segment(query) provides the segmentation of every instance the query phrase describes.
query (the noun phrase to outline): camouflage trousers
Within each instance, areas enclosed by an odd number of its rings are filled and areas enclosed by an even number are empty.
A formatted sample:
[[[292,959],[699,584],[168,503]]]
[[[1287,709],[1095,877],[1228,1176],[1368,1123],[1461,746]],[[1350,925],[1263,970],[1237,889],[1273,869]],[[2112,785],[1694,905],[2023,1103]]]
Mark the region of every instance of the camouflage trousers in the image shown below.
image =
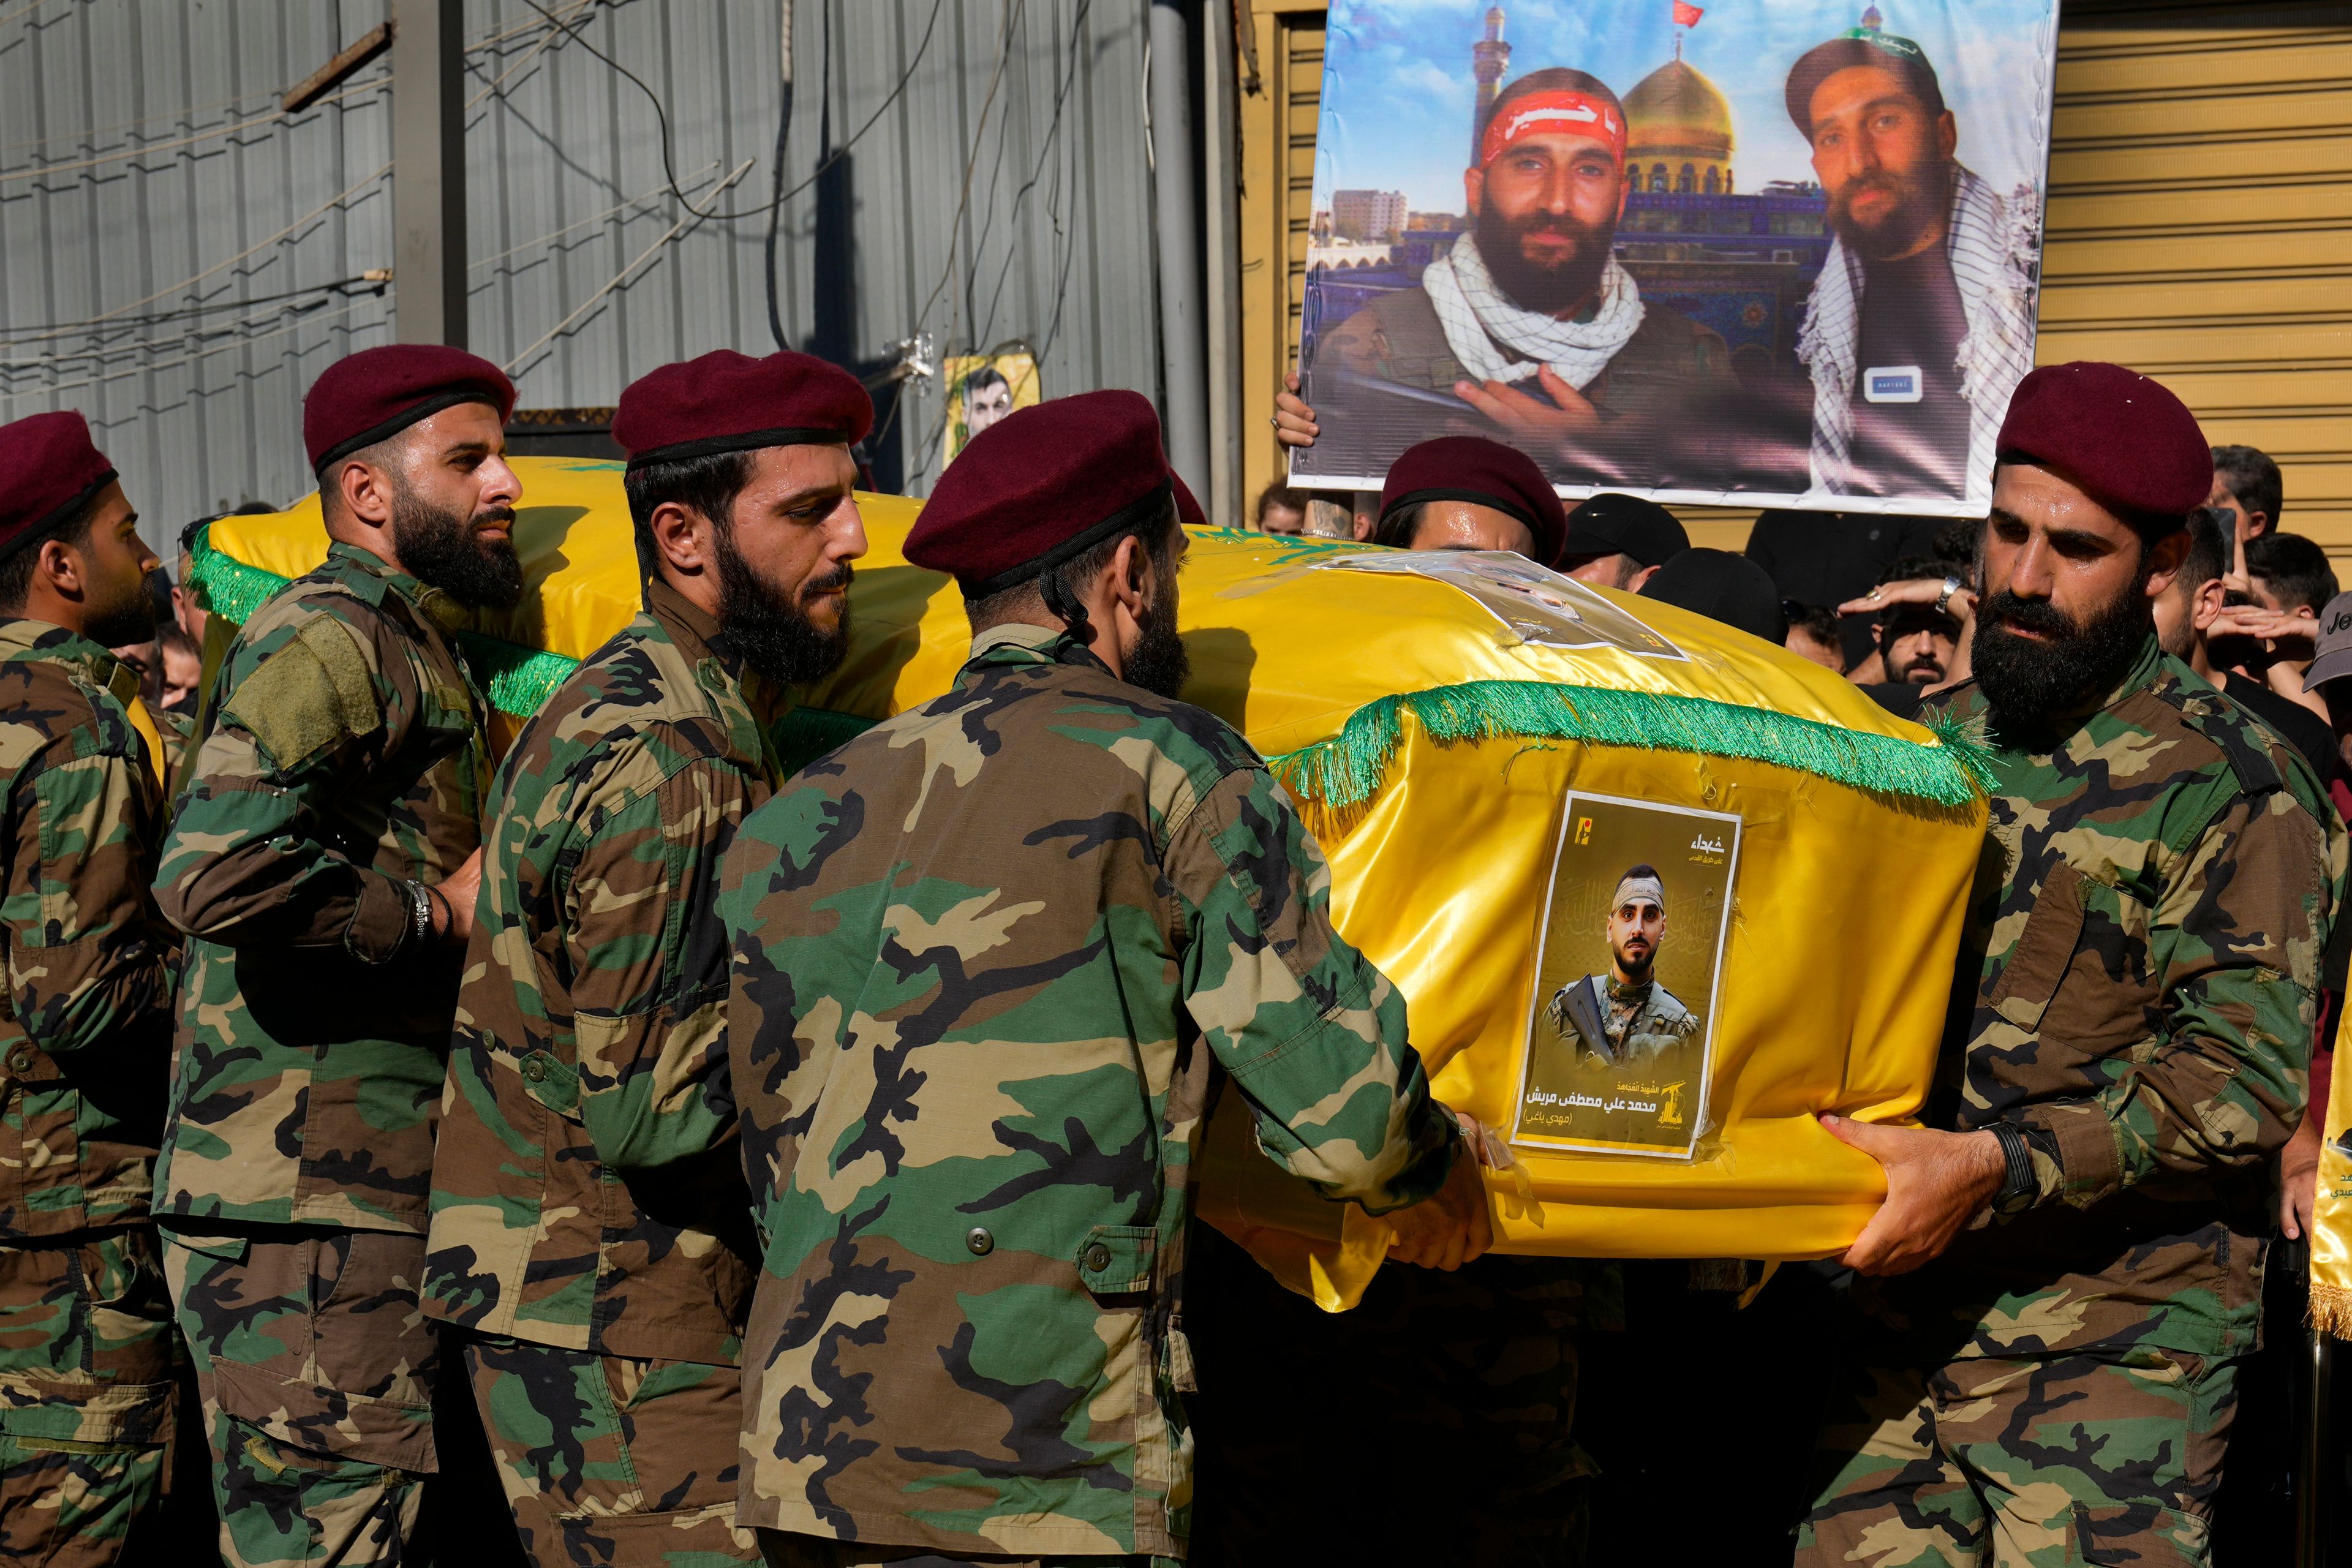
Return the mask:
[[[175,1348],[154,1233],[145,1227],[0,1246],[0,1563],[63,1568],[148,1561],[170,1464]]]
[[[1572,1437],[1580,1373],[1578,1333],[1599,1268],[1573,1260],[1488,1256],[1452,1274],[1393,1264],[1381,1269],[1356,1310],[1332,1316],[1285,1290],[1226,1238],[1196,1226],[1188,1271],[1185,1323],[1197,1359],[1195,1520],[1191,1555],[1198,1568],[1314,1561],[1463,1562],[1512,1568],[1573,1568],[1585,1561],[1592,1464]],[[1381,1477],[1391,1478],[1375,1509],[1338,1510],[1331,1504]]]
[[[504,1490],[514,1509],[525,1551],[535,1568],[714,1568],[759,1561],[748,1536],[734,1531],[740,1408],[740,1371],[734,1367],[616,1357],[450,1330],[450,1344],[460,1351]]]
[[[424,1477],[436,1468],[430,1411],[437,1339],[417,1300],[425,1238],[407,1234],[269,1226],[221,1235],[167,1230],[164,1263],[180,1326],[193,1354],[214,1470],[222,1556],[234,1568],[282,1568],[295,1564],[367,1568],[411,1562]]]
[[[1047,1558],[1007,1556],[945,1556],[917,1547],[838,1541],[834,1539],[762,1530],[756,1532],[767,1568],[1184,1568],[1181,1559],[1143,1556],[1057,1556]]]
[[[2147,1346],[2009,1359],[1959,1358],[1930,1370],[1866,1366],[1851,1369],[1853,1383],[1832,1406],[1820,1438],[1825,1477],[1798,1538],[1799,1568],[1862,1563],[1873,1568],[2067,1568],[2093,1564],[2205,1564],[2213,1504],[2235,1403],[2238,1364]]]

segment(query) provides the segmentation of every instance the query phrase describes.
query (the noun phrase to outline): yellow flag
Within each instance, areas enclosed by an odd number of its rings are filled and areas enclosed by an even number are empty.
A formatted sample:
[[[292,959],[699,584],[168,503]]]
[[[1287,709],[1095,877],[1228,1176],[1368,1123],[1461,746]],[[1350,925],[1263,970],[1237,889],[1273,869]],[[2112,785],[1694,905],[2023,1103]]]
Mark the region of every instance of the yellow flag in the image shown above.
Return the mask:
[[[1290,791],[1328,856],[1335,924],[1398,984],[1438,1096],[1488,1127],[1506,1169],[1491,1173],[1501,1250],[1560,1256],[1814,1258],[1842,1249],[1884,1199],[1881,1168],[1820,1129],[1821,1110],[1878,1122],[1913,1116],[1928,1087],[1986,806],[1968,740],[1896,721],[1837,675],[1707,619],[1652,601],[1589,589],[1510,556],[1410,554],[1338,542],[1198,531],[1181,580],[1180,617],[1194,674],[1183,695],[1241,729]],[[526,495],[515,531],[533,589],[520,610],[484,620],[460,641],[500,708],[522,715],[638,609],[640,585],[617,462],[518,460]],[[779,742],[798,762],[946,689],[969,650],[969,628],[954,585],[900,553],[919,502],[860,496],[871,549],[856,565],[849,656],[788,718]],[[1284,1174],[1256,1152],[1239,1095],[1226,1093],[1205,1142],[1199,1209],[1292,1286],[1334,1310],[1354,1301],[1386,1252],[1385,1227]],[[282,516],[220,519],[198,548],[198,572],[213,610],[232,619],[325,553],[315,500]]]

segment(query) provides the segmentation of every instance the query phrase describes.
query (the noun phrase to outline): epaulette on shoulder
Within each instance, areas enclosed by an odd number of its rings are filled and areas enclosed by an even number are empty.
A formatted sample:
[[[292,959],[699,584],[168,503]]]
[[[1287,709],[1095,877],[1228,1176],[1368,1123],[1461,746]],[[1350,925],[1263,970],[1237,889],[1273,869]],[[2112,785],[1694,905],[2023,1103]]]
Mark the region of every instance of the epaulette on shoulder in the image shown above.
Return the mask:
[[[2267,794],[2284,786],[2277,758],[2259,721],[2217,689],[2193,690],[2176,681],[2163,681],[2154,688],[2150,693],[2179,714],[2184,725],[2216,747],[2245,794]]]

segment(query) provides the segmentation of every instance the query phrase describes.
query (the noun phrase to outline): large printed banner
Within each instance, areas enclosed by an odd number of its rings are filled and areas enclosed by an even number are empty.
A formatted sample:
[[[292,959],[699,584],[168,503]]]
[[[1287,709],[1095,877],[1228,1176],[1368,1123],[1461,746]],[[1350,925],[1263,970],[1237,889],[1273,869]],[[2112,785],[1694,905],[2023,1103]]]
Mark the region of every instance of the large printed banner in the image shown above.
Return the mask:
[[[1992,442],[2014,386],[2032,363],[2057,0],[1719,0],[1704,7],[1673,0],[1332,0],[1328,30],[1300,366],[1322,438],[1293,458],[1294,482],[1323,489],[1375,489],[1398,453],[1430,436],[1466,431],[1507,438],[1537,458],[1566,497],[1619,489],[1673,501],[1981,517],[1990,504]]]

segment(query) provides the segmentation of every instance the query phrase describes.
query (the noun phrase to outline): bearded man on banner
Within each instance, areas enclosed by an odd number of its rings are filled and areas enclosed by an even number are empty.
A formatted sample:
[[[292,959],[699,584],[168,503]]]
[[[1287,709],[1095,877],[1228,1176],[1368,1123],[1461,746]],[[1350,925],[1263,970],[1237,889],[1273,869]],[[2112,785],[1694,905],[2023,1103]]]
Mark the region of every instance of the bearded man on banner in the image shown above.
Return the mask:
[[[1737,394],[1727,348],[1719,334],[1675,310],[1644,300],[1637,282],[1612,253],[1627,194],[1625,113],[1614,91],[1587,72],[1556,68],[1531,72],[1503,89],[1479,131],[1476,164],[1464,174],[1472,227],[1423,271],[1421,288],[1387,293],[1326,334],[1316,354],[1356,378],[1455,397],[1489,418],[1551,470],[1600,447],[1605,421],[1675,411],[1700,391]],[[1368,394],[1352,388],[1332,402],[1352,404]]]
[[[1931,65],[1916,42],[1883,32],[1874,6],[1859,26],[1800,58],[1785,87],[1788,114],[1811,144],[1834,239],[1809,300],[1797,350],[1815,389],[1810,463],[1813,488],[1844,495],[1962,497],[1979,510],[1990,504],[1994,441],[2015,386],[2032,366],[2040,205],[2034,187],[2022,184],[2005,198],[1956,160],[1957,128]]]

